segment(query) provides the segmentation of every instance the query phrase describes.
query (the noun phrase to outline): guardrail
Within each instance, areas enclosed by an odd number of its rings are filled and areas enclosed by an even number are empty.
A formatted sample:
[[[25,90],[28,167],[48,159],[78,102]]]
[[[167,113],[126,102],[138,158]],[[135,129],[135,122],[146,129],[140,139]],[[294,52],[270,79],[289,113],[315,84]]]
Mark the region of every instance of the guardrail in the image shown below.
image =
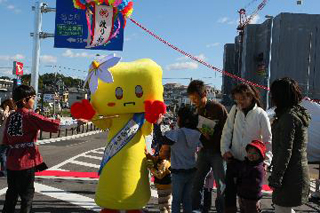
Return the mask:
[[[60,130],[56,133],[46,132],[40,130],[40,132],[38,135],[38,140],[48,139],[55,138],[64,137],[79,134],[88,132],[93,131],[99,130],[92,122],[84,124],[79,125],[75,125],[65,126],[59,129]]]

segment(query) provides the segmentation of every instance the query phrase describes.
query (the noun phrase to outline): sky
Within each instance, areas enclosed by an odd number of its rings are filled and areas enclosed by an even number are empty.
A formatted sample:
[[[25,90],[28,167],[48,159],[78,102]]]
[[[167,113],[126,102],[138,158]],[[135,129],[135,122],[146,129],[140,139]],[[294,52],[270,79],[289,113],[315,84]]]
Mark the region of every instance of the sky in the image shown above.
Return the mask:
[[[156,34],[172,44],[218,68],[223,69],[223,52],[225,43],[233,43],[236,35],[239,16],[237,11],[241,8],[245,8],[249,17],[263,0],[202,0],[198,1],[186,0],[164,0],[160,1],[150,0],[134,0],[134,10],[131,17]],[[222,82],[221,74],[198,63],[188,58],[157,40],[128,20],[124,33],[124,46],[123,51],[82,50],[59,48],[54,48],[54,38],[41,39],[40,74],[56,72],[75,78],[85,79],[89,65],[96,58],[96,54],[105,55],[113,53],[122,57],[122,61],[132,61],[142,58],[150,58],[159,64],[163,70],[163,83],[180,83],[187,86],[191,79],[202,79],[205,83],[220,89]],[[35,4],[36,0],[0,0],[0,76],[4,75],[13,78],[12,71],[12,62],[16,60],[24,63],[24,73],[31,73],[33,40],[30,34],[34,29],[34,13],[30,8]],[[302,5],[297,5],[297,0],[269,0],[263,10],[252,20],[252,24],[264,23],[266,15],[275,16],[282,12],[319,14],[320,0],[302,0]],[[42,32],[54,33],[55,23],[55,13],[43,13],[43,19]],[[50,7],[55,8],[56,0],[43,1]],[[67,67],[62,69],[53,68],[53,66]]]

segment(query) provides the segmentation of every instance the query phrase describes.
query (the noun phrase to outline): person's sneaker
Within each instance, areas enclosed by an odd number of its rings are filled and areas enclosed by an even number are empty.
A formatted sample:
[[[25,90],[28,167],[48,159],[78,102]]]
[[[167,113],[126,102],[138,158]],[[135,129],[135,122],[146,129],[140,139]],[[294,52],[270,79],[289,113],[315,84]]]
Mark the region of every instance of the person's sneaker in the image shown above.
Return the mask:
[[[195,210],[193,210],[192,213],[201,213],[201,210],[199,209]]]

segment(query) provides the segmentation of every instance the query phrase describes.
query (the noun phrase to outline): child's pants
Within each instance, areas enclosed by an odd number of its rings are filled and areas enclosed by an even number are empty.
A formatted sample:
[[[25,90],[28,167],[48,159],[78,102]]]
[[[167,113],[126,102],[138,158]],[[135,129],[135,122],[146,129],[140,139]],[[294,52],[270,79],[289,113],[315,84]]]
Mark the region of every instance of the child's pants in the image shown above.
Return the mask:
[[[192,211],[192,186],[196,170],[192,169],[187,170],[189,171],[181,172],[172,172],[172,193],[173,197],[172,204],[172,213],[181,213],[180,208],[182,203],[184,213],[191,213]]]
[[[275,213],[295,213],[295,211],[291,208],[293,207],[284,207],[276,205],[275,206]]]
[[[169,189],[157,189],[158,195],[158,205],[161,213],[167,213],[171,212],[171,206],[172,194],[172,190],[171,188]]]
[[[20,213],[30,213],[32,208],[32,203],[34,195],[35,168],[30,168],[32,169],[29,169],[18,171],[7,170],[7,180],[8,188],[6,193],[4,206],[3,209],[3,213],[11,213],[15,212],[15,208],[18,198],[19,195],[21,199],[21,208]]]
[[[226,179],[225,200],[225,212],[228,213],[232,213],[237,211],[237,205],[236,207],[237,201],[237,191],[236,184],[234,178],[235,178],[233,164],[231,163],[227,163]]]
[[[239,201],[240,213],[260,213],[261,211],[261,207],[260,200],[250,200],[242,198],[239,197]]]

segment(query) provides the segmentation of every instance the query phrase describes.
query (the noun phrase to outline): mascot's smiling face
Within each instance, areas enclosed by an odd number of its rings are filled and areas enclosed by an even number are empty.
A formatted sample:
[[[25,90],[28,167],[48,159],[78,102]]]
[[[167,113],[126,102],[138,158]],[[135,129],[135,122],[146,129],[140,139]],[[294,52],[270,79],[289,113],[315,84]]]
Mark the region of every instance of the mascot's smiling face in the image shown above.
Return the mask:
[[[111,115],[116,114],[137,113],[144,112],[144,101],[149,100],[156,100],[163,101],[162,68],[153,61],[149,59],[141,59],[133,62],[122,62],[109,69],[113,75],[114,83],[106,83],[100,80],[98,83],[98,89],[91,97],[91,102],[94,108],[98,113],[100,115]]]

